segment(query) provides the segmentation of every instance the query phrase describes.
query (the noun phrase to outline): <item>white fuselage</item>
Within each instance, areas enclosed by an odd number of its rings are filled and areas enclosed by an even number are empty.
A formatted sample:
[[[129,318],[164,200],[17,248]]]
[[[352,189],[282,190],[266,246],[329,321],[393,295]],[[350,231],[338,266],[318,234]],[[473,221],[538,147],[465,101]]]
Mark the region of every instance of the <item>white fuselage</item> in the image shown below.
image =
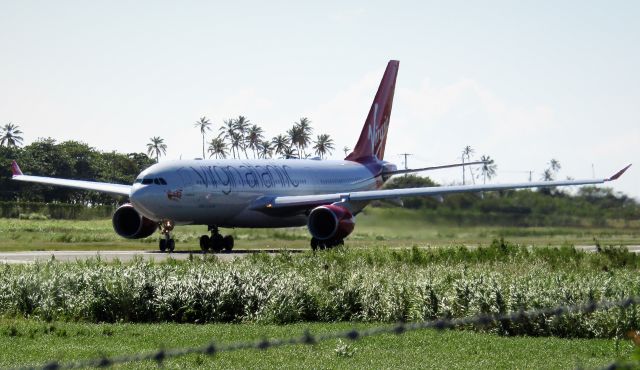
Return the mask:
[[[298,226],[306,224],[307,215],[303,212],[289,212],[278,214],[269,214],[251,209],[251,205],[262,197],[335,193],[371,190],[379,187],[382,183],[381,177],[376,175],[378,171],[356,162],[348,161],[288,159],[272,160],[235,160],[195,160],[163,162],[150,167],[140,174],[133,186],[130,198],[135,208],[146,217],[155,221],[170,220],[180,224],[199,224],[226,227],[275,227]],[[356,212],[367,204],[356,205]],[[382,162],[372,166],[381,168]]]

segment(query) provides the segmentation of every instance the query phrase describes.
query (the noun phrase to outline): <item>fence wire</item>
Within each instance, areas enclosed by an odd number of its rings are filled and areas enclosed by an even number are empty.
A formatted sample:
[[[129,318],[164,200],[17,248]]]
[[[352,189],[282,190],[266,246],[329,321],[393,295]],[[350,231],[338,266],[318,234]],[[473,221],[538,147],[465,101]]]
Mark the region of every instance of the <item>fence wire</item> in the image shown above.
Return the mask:
[[[359,330],[355,329],[319,334],[315,335],[308,330],[297,336],[285,338],[269,339],[221,344],[210,342],[202,346],[167,349],[161,349],[151,352],[109,357],[105,356],[97,358],[68,362],[53,361],[34,367],[22,367],[17,369],[43,369],[47,370],[72,369],[91,367],[109,367],[120,364],[132,362],[153,361],[161,365],[166,360],[191,354],[201,354],[209,356],[213,356],[219,353],[252,349],[265,350],[284,346],[301,344],[310,345],[325,341],[339,339],[357,340],[368,337],[385,334],[392,334],[401,335],[408,332],[424,329],[432,329],[443,330],[465,325],[487,326],[493,323],[506,321],[516,322],[541,316],[558,317],[573,313],[591,313],[597,310],[607,310],[613,308],[627,308],[640,302],[640,297],[630,297],[616,301],[609,301],[589,302],[582,304],[530,310],[521,310],[508,313],[484,314],[463,318],[449,319],[445,318],[414,323],[401,323]],[[607,365],[605,369],[637,368],[638,363],[632,366],[628,363],[615,362]]]

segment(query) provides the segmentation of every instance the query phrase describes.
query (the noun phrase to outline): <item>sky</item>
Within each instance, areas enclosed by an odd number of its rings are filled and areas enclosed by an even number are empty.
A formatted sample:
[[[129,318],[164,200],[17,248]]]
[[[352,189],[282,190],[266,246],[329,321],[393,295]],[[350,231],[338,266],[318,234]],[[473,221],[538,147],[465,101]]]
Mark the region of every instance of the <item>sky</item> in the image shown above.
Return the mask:
[[[316,133],[329,133],[337,145],[331,158],[343,159],[343,146],[354,147],[383,73],[389,59],[401,60],[385,157],[403,168],[401,153],[410,153],[408,167],[456,163],[467,144],[475,150],[475,157],[488,154],[497,163],[497,175],[491,182],[519,182],[539,179],[552,157],[560,161],[559,179],[607,177],[629,163],[636,163],[621,179],[609,185],[640,200],[640,1],[439,1],[325,1],[321,2],[245,1],[16,1],[0,0],[0,126],[10,122],[20,125],[26,144],[45,137],[82,141],[102,151],[144,152],[151,136],[163,137],[168,146],[166,159],[201,157],[201,136],[194,124],[203,115],[213,121],[215,134],[225,119],[243,115],[265,129],[268,138],[284,132],[301,117],[309,117]],[[461,169],[431,171],[428,175],[441,184],[461,183]]]

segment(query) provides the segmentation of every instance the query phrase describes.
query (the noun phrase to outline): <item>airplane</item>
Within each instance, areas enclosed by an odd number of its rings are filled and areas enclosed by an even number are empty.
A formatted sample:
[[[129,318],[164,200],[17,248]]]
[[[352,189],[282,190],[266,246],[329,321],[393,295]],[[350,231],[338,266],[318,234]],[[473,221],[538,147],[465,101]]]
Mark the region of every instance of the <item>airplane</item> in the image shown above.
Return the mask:
[[[344,239],[354,231],[355,217],[373,200],[397,200],[403,197],[428,196],[440,198],[447,194],[576,185],[599,184],[618,179],[631,165],[627,166],[608,178],[500,184],[464,185],[395,189],[380,189],[392,175],[482,163],[478,162],[400,170],[394,164],[384,160],[385,149],[399,64],[397,60],[390,60],[387,66],[356,145],[351,153],[343,160],[295,159],[250,159],[182,160],[161,162],[151,166],[140,173],[132,185],[128,185],[24,175],[16,162],[12,162],[13,180],[90,190],[128,197],[128,202],[120,206],[113,214],[112,222],[115,232],[126,239],[145,238],[160,230],[159,250],[163,252],[175,250],[175,242],[171,235],[175,225],[207,225],[209,234],[200,236],[200,248],[204,251],[231,251],[234,245],[233,237],[220,235],[219,228],[269,228],[306,226],[311,236],[310,245],[313,250],[330,248],[344,244]]]

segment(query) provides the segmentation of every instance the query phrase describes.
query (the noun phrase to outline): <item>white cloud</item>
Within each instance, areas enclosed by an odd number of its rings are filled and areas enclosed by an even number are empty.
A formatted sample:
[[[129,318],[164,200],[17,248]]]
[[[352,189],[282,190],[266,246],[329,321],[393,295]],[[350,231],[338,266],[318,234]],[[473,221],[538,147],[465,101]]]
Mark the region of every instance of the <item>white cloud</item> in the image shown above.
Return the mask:
[[[595,162],[596,176],[608,176],[608,171],[617,169],[615,162],[629,153],[640,133],[594,132],[574,129],[581,126],[573,122],[559,122],[557,109],[563,109],[548,102],[528,105],[516,104],[507,97],[498,94],[472,79],[462,79],[439,86],[434,85],[428,77],[416,88],[397,86],[389,137],[385,159],[400,164],[399,152],[415,153],[409,160],[410,167],[457,162],[463,146],[470,145],[476,149],[476,155],[489,154],[498,162],[498,176],[494,182],[520,182],[528,180],[528,171],[533,171],[532,178],[537,181],[550,158],[558,158],[564,166],[558,177],[591,178],[591,164]],[[378,86],[382,69],[365,75],[310,112],[317,130],[331,134],[337,143],[334,158],[341,158],[343,145],[351,147],[355,144]],[[454,169],[429,173],[433,178],[444,184],[460,181],[461,170]],[[634,176],[626,176],[623,182],[610,184],[617,189],[636,195],[633,185]],[[563,112],[565,116],[572,113]]]

